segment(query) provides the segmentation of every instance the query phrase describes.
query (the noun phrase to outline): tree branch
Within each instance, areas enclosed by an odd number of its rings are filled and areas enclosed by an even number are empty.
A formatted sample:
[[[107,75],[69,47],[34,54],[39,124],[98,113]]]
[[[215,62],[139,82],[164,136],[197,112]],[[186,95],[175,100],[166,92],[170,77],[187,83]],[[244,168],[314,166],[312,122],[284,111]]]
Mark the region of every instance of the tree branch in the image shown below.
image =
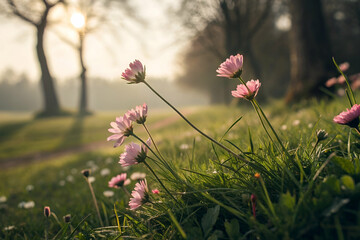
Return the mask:
[[[39,25],[31,19],[24,15],[24,14],[20,12],[16,4],[15,4],[13,0],[7,0],[8,3],[10,7],[12,14],[13,14],[18,17],[24,21],[25,21],[35,26]]]

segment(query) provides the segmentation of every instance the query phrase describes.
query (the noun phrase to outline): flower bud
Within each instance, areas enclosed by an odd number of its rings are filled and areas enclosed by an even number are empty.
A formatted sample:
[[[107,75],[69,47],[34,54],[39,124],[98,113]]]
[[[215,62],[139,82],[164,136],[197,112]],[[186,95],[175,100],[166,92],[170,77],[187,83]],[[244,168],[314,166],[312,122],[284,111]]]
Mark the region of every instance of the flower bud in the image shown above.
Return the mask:
[[[48,218],[49,217],[51,213],[50,208],[49,206],[45,206],[44,209],[44,216]]]
[[[258,179],[260,178],[260,173],[255,173],[254,176],[257,180]]]
[[[90,175],[91,170],[89,169],[85,169],[81,171],[81,172],[85,178],[88,178]]]
[[[63,218],[65,223],[69,223],[71,220],[71,215],[69,214],[65,215]]]
[[[328,138],[328,134],[325,130],[321,129],[319,130],[318,130],[316,134],[317,134],[317,138],[319,142]]]

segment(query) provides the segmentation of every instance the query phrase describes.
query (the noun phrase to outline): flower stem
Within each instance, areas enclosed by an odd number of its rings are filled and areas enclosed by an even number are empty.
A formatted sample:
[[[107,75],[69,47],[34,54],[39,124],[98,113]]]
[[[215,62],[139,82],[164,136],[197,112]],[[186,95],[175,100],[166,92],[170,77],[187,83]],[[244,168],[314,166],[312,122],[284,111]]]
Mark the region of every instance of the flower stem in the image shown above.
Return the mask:
[[[265,184],[261,176],[260,177],[259,179],[262,187],[263,188],[267,203],[268,203],[268,206],[271,212],[276,219],[277,217],[275,211],[275,210],[272,203],[270,198]]]
[[[286,155],[289,157],[289,153],[288,152],[284,146],[278,135],[272,126],[268,119],[263,111],[260,106],[254,98],[252,101],[255,105],[260,111],[267,124],[270,128],[280,145]]]
[[[310,157],[316,148],[319,142],[319,140],[317,140],[311,152],[310,153]]]
[[[124,191],[127,196],[131,197],[131,195],[127,189],[126,190],[125,186],[122,186],[122,190]]]
[[[180,112],[171,104],[165,99],[157,92],[145,81],[144,80],[144,84],[152,91],[162,100],[178,114],[185,122],[198,132],[209,140],[211,141],[231,154],[238,159],[248,164],[250,163],[249,161],[237,154],[230,149],[223,145],[206,134],[200,130],[194,125]]]
[[[148,163],[144,161],[144,163],[147,167],[152,173],[157,180],[164,189],[175,201],[176,202],[178,203],[177,199],[174,197],[164,185],[162,182],[153,170]]]
[[[102,221],[100,213],[97,202],[92,186],[89,180],[88,179],[87,177],[86,180],[88,183],[91,193],[92,197],[95,207],[98,217],[100,223],[102,227],[104,226]]]
[[[142,124],[151,140],[156,150],[160,157],[164,160],[164,158],[160,152],[155,142],[152,137],[152,136],[149,131],[144,122],[143,124]]]
[[[49,222],[48,217],[46,217],[45,228],[45,240],[48,240],[48,234],[49,226]]]
[[[177,178],[179,178],[177,174],[173,171],[166,161],[161,159],[143,140],[133,133],[132,136],[133,136],[145,145],[155,156],[155,157],[159,159],[173,175],[174,176]],[[158,181],[168,194],[178,203],[177,199],[172,195],[164,185],[160,179],[158,177],[150,166],[145,160],[144,163],[149,169],[153,174]]]

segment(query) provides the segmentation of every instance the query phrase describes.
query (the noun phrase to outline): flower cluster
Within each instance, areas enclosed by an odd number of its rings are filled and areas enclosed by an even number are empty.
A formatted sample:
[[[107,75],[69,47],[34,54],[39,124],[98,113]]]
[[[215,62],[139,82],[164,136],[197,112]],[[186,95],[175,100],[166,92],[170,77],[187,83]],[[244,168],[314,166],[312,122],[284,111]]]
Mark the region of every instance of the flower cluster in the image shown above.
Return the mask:
[[[115,147],[121,146],[127,136],[135,136],[133,132],[133,123],[141,124],[145,126],[148,110],[146,103],[142,105],[136,106],[135,108],[128,111],[122,116],[116,118],[116,121],[111,123],[112,128],[108,129],[108,131],[114,134],[107,138],[108,141],[113,140],[117,141],[114,146]],[[132,142],[125,146],[125,151],[119,156],[119,163],[122,167],[126,167],[144,162],[145,162],[151,142],[150,137],[148,140],[140,145]],[[149,201],[149,193],[146,180],[140,180],[140,183],[136,183],[134,191],[132,192],[129,204],[131,210],[133,210],[145,203]],[[112,188],[122,188],[130,184],[131,180],[127,178],[127,173],[123,173],[114,177],[108,182],[108,186]],[[130,64],[130,69],[127,69],[123,74],[124,78],[129,81],[133,81],[131,79],[130,71],[134,72],[140,69],[141,63],[137,60],[132,64]],[[132,177],[134,180],[139,179],[144,179],[146,175],[141,173],[140,176]],[[152,194],[159,194],[159,190],[155,189]],[[137,77],[137,74],[133,75]],[[124,191],[128,191],[125,188]]]
[[[231,55],[226,61],[221,64],[217,70],[218,75],[216,76],[231,78],[238,78],[241,80],[242,84],[238,85],[236,90],[232,91],[231,94],[236,98],[242,98],[247,100],[252,101],[257,94],[261,85],[260,81],[258,80],[253,80],[249,81],[246,83],[241,79],[241,75],[243,70],[243,55],[238,54],[235,56]]]

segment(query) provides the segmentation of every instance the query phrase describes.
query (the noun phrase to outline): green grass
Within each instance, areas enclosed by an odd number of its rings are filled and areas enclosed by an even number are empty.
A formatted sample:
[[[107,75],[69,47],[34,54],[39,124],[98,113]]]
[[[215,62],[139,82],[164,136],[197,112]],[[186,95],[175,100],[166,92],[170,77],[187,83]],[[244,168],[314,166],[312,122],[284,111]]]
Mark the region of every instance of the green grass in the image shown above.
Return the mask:
[[[177,115],[168,112],[150,113],[148,126],[163,154],[171,163],[184,182],[177,181],[165,171],[161,175],[169,188],[181,196],[182,208],[177,207],[163,192],[159,197],[165,203],[146,206],[136,214],[123,208],[127,206],[127,197],[119,190],[115,192],[115,197],[108,199],[103,196],[103,191],[108,190],[107,183],[111,177],[123,171],[117,161],[123,148],[112,149],[111,144],[104,150],[95,150],[87,153],[75,154],[23,167],[2,171],[0,175],[0,194],[8,198],[7,203],[1,204],[0,211],[1,238],[10,239],[37,239],[43,236],[44,223],[43,206],[50,206],[62,224],[58,224],[51,216],[51,238],[65,225],[60,218],[69,212],[73,217],[73,228],[88,214],[91,213],[79,231],[83,234],[91,234],[102,237],[95,229],[99,226],[92,204],[89,190],[80,172],[83,168],[88,168],[91,160],[99,169],[93,173],[96,178],[94,188],[100,202],[106,206],[106,217],[101,209],[103,218],[107,220],[107,226],[116,226],[113,204],[117,201],[117,209],[122,224],[130,227],[121,229],[132,236],[148,238],[152,235],[157,239],[166,238],[181,238],[182,230],[190,239],[216,237],[228,239],[231,234],[240,236],[246,234],[252,238],[259,236],[264,239],[284,238],[288,235],[293,237],[303,230],[307,235],[306,222],[298,222],[295,227],[292,219],[320,220],[310,214],[323,214],[321,204],[331,208],[334,198],[345,197],[356,199],[351,192],[337,192],[331,195],[332,187],[321,183],[327,175],[335,174],[333,182],[340,185],[339,179],[347,173],[337,167],[335,163],[328,164],[320,176],[321,181],[316,183],[318,187],[312,198],[321,202],[302,205],[298,202],[308,186],[306,179],[314,175],[312,166],[318,169],[335,149],[339,156],[346,154],[349,128],[332,123],[332,117],[345,109],[346,101],[319,103],[310,101],[305,105],[299,105],[290,109],[275,101],[264,109],[283,141],[290,151],[302,164],[302,171],[290,164],[290,171],[294,171],[295,181],[281,171],[285,165],[275,166],[283,159],[268,139],[256,115],[246,102],[241,103],[242,107],[230,107],[218,106],[192,109],[189,119],[202,130],[219,140],[237,118],[244,116],[223,139],[222,143],[237,150],[226,141],[230,141],[243,151],[256,153],[254,159],[273,172],[273,175],[263,176],[277,216],[273,218],[262,187],[252,176],[254,171],[247,167],[240,173],[234,173],[230,168],[238,167],[239,163],[229,157],[227,153],[216,147],[212,147],[210,143],[189,127],[179,118],[167,126],[152,129],[161,119]],[[116,114],[99,114],[86,118],[82,122],[70,117],[34,120],[28,118],[12,120],[10,115],[8,121],[0,123],[1,134],[0,159],[22,156],[39,152],[65,149],[103,140],[109,135],[106,130]],[[339,204],[339,210],[327,220],[322,222],[323,226],[319,236],[337,236],[343,232],[357,233],[346,229],[344,215]],[[323,128],[331,135],[316,150],[319,157],[313,157],[320,163],[314,166],[307,156],[315,144],[315,129]],[[254,192],[258,193],[258,207],[259,215],[257,221],[251,218],[249,195]],[[19,209],[18,202],[30,200],[35,201],[35,207],[31,209]],[[351,150],[356,150],[359,139],[355,134],[351,134]],[[104,178],[99,172],[102,168],[109,168],[112,173]],[[149,174],[149,183],[152,188],[160,187]],[[130,172],[146,170],[140,165],[127,170]],[[295,218],[292,210],[298,206],[300,217]],[[137,125],[134,130],[144,137],[144,131]],[[15,226],[14,231],[4,231],[3,226]],[[236,215],[240,211],[249,222],[244,223],[241,217]],[[352,218],[353,224],[349,227],[357,227],[360,221]],[[29,192],[24,189],[30,184],[34,186],[34,190]],[[215,223],[201,220],[213,216]],[[357,184],[360,180],[358,176],[350,174]],[[346,210],[359,215],[354,207]],[[320,209],[307,209],[303,206],[316,206]],[[72,183],[66,180],[70,174],[74,178]],[[253,148],[249,145],[250,131]],[[170,214],[161,208],[171,209]],[[65,181],[66,185],[60,186],[60,181]],[[180,192],[190,192],[183,196]],[[111,163],[105,159],[114,159]],[[210,195],[201,195],[207,191]],[[277,226],[278,232],[272,232]],[[289,206],[288,212],[284,206]],[[132,189],[134,182],[128,189]],[[326,191],[321,189],[330,188]]]
[[[100,113],[90,116],[82,118],[72,117],[71,116],[45,119],[32,119],[31,116],[24,114],[16,115],[12,115],[8,113],[2,113],[0,115],[4,117],[0,123],[0,161],[4,161],[8,159],[43,153],[58,151],[75,147],[83,146],[90,143],[103,142],[109,134],[107,130],[110,126],[109,123],[114,120],[118,113],[113,112],[111,113]],[[169,112],[157,111],[158,113],[152,118],[150,123],[161,119],[168,116]]]

